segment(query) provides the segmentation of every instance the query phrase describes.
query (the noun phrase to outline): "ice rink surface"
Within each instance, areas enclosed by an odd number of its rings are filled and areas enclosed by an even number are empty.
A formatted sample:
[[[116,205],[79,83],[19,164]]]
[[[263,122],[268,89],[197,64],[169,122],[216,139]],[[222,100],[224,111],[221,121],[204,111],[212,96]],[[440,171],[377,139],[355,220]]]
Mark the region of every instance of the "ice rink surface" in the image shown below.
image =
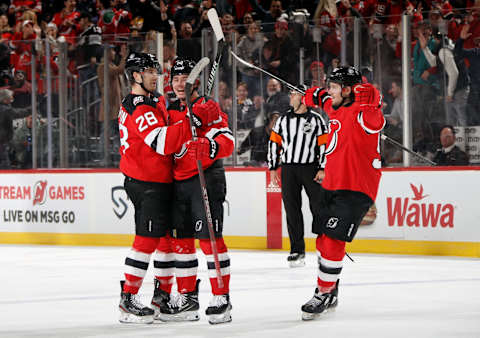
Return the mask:
[[[122,324],[118,323],[119,281],[123,272],[123,261],[129,248],[95,247],[20,246],[2,245],[0,249],[0,337],[167,337],[178,338],[195,337],[216,338],[241,337],[270,338],[329,337],[367,337],[372,338],[411,337],[480,337],[480,259],[410,256],[350,254],[355,261],[345,260],[339,288],[339,304],[336,310],[317,321],[305,322],[301,320],[300,306],[312,297],[315,286],[317,266],[315,253],[307,253],[307,267],[288,269],[285,251],[230,251],[232,275],[231,290],[233,323],[211,326],[203,313],[210,299],[210,288],[203,254],[199,252],[199,265],[201,318],[199,322],[179,323],[157,323],[149,325]],[[150,269],[140,292],[144,304],[149,304],[153,291],[153,275]]]

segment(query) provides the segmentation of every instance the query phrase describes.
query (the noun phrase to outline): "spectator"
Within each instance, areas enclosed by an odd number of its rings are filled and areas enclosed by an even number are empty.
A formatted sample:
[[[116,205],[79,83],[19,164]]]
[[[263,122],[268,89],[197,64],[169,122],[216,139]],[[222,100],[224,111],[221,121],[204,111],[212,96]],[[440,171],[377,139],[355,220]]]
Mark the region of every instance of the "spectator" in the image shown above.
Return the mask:
[[[467,58],[470,64],[468,69],[470,77],[470,90],[467,101],[467,125],[476,125],[480,124],[480,37],[475,37],[475,48],[471,49],[464,49],[464,43],[473,33],[469,33],[470,25],[466,23],[463,27],[460,33],[460,36],[455,45],[454,53],[456,57]]]
[[[4,88],[0,90],[0,169],[10,169],[11,167],[9,156],[9,144],[13,137],[14,133],[12,121],[15,119],[23,117],[30,113],[30,109],[17,109],[12,107],[11,104],[14,101],[13,92],[14,91]]]
[[[275,24],[275,31],[273,35],[269,40],[272,45],[273,60],[270,64],[276,71],[279,77],[290,83],[296,83],[296,76],[298,72],[292,72],[292,69],[296,69],[297,63],[294,57],[295,53],[292,50],[293,42],[288,33],[288,23],[285,21],[277,21]]]
[[[272,78],[268,80],[267,85],[266,93],[267,95],[265,99],[264,108],[267,117],[274,113],[282,114],[288,110],[290,106],[289,96],[281,90],[281,85],[279,81]]]
[[[252,129],[249,133],[246,138],[241,144],[241,145],[238,151],[239,156],[249,150],[251,151],[250,156],[250,161],[244,163],[244,165],[249,166],[264,167],[266,166],[268,149],[268,143],[271,131],[276,120],[280,115],[274,111],[269,117],[267,121],[266,125],[259,126]]]
[[[104,133],[106,132],[109,137],[113,137],[115,143],[110,146],[110,150],[118,149],[118,144],[114,144],[119,142],[119,135],[117,117],[121,102],[122,92],[123,91],[121,83],[120,76],[124,76],[125,63],[127,50],[126,45],[122,45],[119,51],[120,61],[118,65],[114,63],[116,56],[116,50],[111,47],[108,54],[109,60],[102,60],[97,69],[99,85],[102,98],[98,120],[100,122],[101,128],[99,147],[100,153],[103,153],[104,143]],[[107,96],[104,92],[104,69],[106,63],[108,67],[108,71],[109,91]],[[105,123],[104,102],[107,98],[108,95],[108,101],[106,116],[109,119],[108,124],[109,130],[105,131]]]
[[[201,57],[201,47],[200,43],[196,39],[192,38],[192,26],[190,22],[185,21],[180,24],[180,28],[177,43],[177,54],[189,59],[193,59],[196,63]]]
[[[54,14],[52,21],[58,27],[58,31],[59,35],[64,36],[66,40],[69,44],[74,44],[77,35],[76,20],[80,17],[80,13],[76,9],[76,0],[64,0],[64,7],[61,11]]]
[[[0,42],[2,42],[10,40],[13,35],[13,31],[11,26],[9,24],[8,20],[8,16],[5,14],[0,14]]]
[[[440,92],[440,84],[438,75],[436,74],[435,63],[433,53],[437,48],[437,44],[432,35],[431,25],[427,22],[423,22],[418,25],[416,37],[418,41],[413,50],[413,82],[414,86],[413,91],[413,106],[412,117],[413,121],[412,125],[414,130],[413,135],[414,144],[421,140],[427,143],[432,143],[434,133],[432,129],[432,122],[440,122],[444,115],[442,111],[442,107],[437,100],[437,96]]]
[[[129,0],[130,7],[132,11],[133,17],[139,17],[143,18],[143,22],[141,26],[141,32],[144,33],[153,30],[158,31],[164,33],[167,40],[171,39],[171,34],[170,21],[172,19],[169,13],[169,8],[168,1],[161,0],[158,3],[153,1],[147,0]]]
[[[96,75],[96,67],[103,55],[102,36],[102,29],[96,25],[91,20],[90,13],[82,12],[79,18],[78,30],[79,32],[79,39],[77,45],[77,61],[81,83]]]
[[[268,11],[263,8],[259,3],[258,0],[250,0],[250,4],[260,20],[262,21],[262,25],[264,32],[274,32],[274,25],[281,16],[283,12],[282,1],[278,0],[271,0],[270,7]]]
[[[468,165],[469,163],[468,155],[457,146],[455,144],[456,139],[455,134],[454,128],[450,125],[446,125],[441,129],[440,136],[441,149],[438,149],[433,159],[438,165],[455,166]]]
[[[390,114],[385,114],[385,118],[387,122],[384,130],[389,137],[401,143],[403,138],[403,129],[402,125],[403,121],[403,99],[402,94],[401,79],[399,78],[392,81],[389,93],[394,99]],[[402,160],[402,152],[398,148],[393,146],[389,143],[385,141],[384,146],[383,159],[387,164],[396,163],[400,163]]]
[[[237,84],[236,96],[237,94],[237,129],[251,129],[255,126],[255,122],[257,118],[258,111],[253,102],[248,95],[248,88],[246,83],[241,82]],[[236,122],[230,114],[229,119],[230,124],[232,125]]]
[[[327,87],[325,81],[326,77],[324,69],[324,64],[320,61],[313,61],[310,66],[309,68],[311,79],[311,87],[315,86],[323,88]]]
[[[459,126],[466,126],[467,124],[466,108],[469,89],[469,78],[464,59],[458,56],[455,56],[453,52],[454,44],[447,36],[437,33],[435,37],[441,47],[438,53],[438,60],[437,65],[441,74],[445,73],[446,77],[445,91],[446,113],[446,123]]]
[[[259,64],[260,56],[264,41],[257,23],[252,23],[248,26],[247,35],[241,37],[240,41],[237,46],[238,54],[241,58],[253,64]],[[239,70],[241,74],[241,81],[246,83],[250,93],[253,95],[258,95],[260,91],[259,84],[260,75],[259,71],[246,66],[242,64],[239,64]]]
[[[20,70],[16,70],[14,76],[13,82],[10,88],[13,92],[14,96],[14,100],[12,106],[16,108],[26,108],[31,106],[32,88],[30,82],[26,80],[26,75],[24,71]]]
[[[9,113],[7,107],[8,103],[8,98],[5,91],[8,91],[8,89],[2,89],[0,92],[0,169],[10,169],[11,167],[9,156],[9,144],[12,139],[13,135],[13,131],[12,118]]]

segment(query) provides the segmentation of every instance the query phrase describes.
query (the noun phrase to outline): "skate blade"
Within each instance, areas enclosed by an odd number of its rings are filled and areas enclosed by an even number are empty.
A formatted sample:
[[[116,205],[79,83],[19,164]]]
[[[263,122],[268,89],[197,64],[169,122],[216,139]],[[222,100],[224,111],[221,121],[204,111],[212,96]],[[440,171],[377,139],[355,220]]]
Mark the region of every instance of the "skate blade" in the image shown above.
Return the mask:
[[[137,316],[133,314],[124,312],[125,311],[120,310],[120,313],[119,320],[121,323],[136,324],[151,324],[155,321],[153,315],[145,316]]]
[[[211,315],[207,316],[208,318],[208,322],[213,325],[231,322],[232,320],[231,314],[229,310],[227,310],[227,311],[221,314]]]
[[[323,317],[329,313],[334,311],[335,310],[334,306],[333,308],[329,308],[320,313],[310,313],[302,311],[302,320],[304,321],[308,321],[320,319],[322,317]]]
[[[289,262],[289,266],[290,268],[303,267],[306,265],[304,259],[302,259],[295,261],[291,261]]]
[[[156,320],[158,320],[166,322],[173,322],[194,321],[198,321],[200,318],[198,312],[199,311],[186,311],[188,312],[184,312],[177,314],[168,314],[158,313],[155,317]]]

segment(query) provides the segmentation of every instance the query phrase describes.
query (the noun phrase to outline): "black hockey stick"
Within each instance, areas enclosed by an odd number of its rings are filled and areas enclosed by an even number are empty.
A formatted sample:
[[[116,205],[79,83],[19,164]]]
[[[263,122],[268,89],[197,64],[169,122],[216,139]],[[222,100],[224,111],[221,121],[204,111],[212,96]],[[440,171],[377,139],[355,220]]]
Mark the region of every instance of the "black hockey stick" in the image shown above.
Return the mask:
[[[281,82],[287,86],[290,90],[294,90],[303,95],[305,94],[305,92],[297,87],[278,77],[261,68],[254,65],[244,60],[237,55],[232,51],[230,53],[233,55],[236,60],[248,67],[258,70],[271,77]]]
[[[213,224],[206,185],[206,182],[201,160],[197,160],[197,164],[198,172],[202,195],[203,202],[206,216],[209,235],[214,261],[218,285],[219,289],[224,287],[218,255],[215,236],[213,228]],[[186,81],[185,89],[187,108],[189,115],[189,119],[192,132],[192,139],[194,142],[197,138],[196,128],[192,116],[193,112],[191,98],[192,89],[195,82],[201,72],[210,62],[208,58],[204,57],[197,63],[189,75]]]
[[[205,93],[206,97],[210,96],[211,92],[213,88],[217,71],[221,61],[221,59],[227,47],[221,25],[218,16],[217,12],[214,8],[210,8],[207,13],[208,18],[213,30],[218,44],[217,49],[216,56],[211,68],[207,82],[207,85]]]
[[[384,140],[396,146],[404,151],[409,153],[424,161],[429,164],[433,166],[435,166],[438,164],[412,150],[405,147],[401,144],[393,139],[389,137],[382,133],[381,138]]]

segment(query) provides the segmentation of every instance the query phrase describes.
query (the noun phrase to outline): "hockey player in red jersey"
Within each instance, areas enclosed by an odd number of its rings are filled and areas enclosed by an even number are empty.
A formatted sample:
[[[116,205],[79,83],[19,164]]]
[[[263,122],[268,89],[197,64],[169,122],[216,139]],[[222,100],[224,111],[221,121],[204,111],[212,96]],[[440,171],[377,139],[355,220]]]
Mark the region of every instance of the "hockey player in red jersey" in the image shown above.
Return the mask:
[[[192,116],[195,124],[198,137],[195,141],[188,141],[175,153],[174,176],[174,226],[176,233],[176,245],[181,246],[183,250],[177,250],[176,257],[177,262],[176,273],[178,288],[184,299],[171,309],[172,318],[181,318],[184,312],[188,312],[190,308],[198,309],[198,281],[196,280],[198,264],[194,242],[195,238],[199,239],[200,248],[206,256],[208,270],[213,296],[209,306],[206,310],[206,314],[211,324],[223,323],[231,321],[230,311],[232,307],[229,296],[230,264],[226,246],[222,237],[223,219],[223,205],[226,193],[226,181],[222,158],[230,156],[234,148],[234,139],[232,133],[228,127],[227,115],[221,111],[218,104],[211,99],[199,96],[195,88],[191,96],[193,103]],[[186,104],[185,85],[188,75],[195,65],[193,61],[177,57],[171,70],[171,81],[173,90],[178,100],[170,106],[168,110],[173,123],[184,119],[187,111]],[[211,243],[209,239],[208,226],[200,186],[197,165],[197,159],[201,160],[204,171],[218,254],[223,284],[223,289],[218,286]],[[199,117],[200,109],[210,120],[217,119],[210,123],[204,118]]]
[[[326,153],[325,177],[322,183],[320,198],[321,211],[319,225],[312,231],[317,234],[316,244],[319,266],[316,289],[313,298],[302,306],[302,320],[315,319],[319,314],[337,305],[339,275],[342,269],[342,263],[345,253],[345,244],[352,241],[363,218],[375,200],[381,175],[380,169],[381,165],[379,149],[380,141],[380,132],[386,123],[381,110],[382,100],[379,91],[370,84],[362,84],[362,75],[353,67],[342,67],[333,70],[328,80],[328,89],[315,87],[307,90],[303,99],[307,106],[321,107],[329,116],[329,132]]]
[[[154,298],[166,307],[172,282],[174,262],[171,241],[168,235],[171,228],[171,213],[173,194],[173,154],[184,143],[191,138],[191,131],[187,117],[180,118],[173,125],[167,126],[168,118],[164,98],[154,96],[160,66],[154,55],[142,53],[131,53],[126,59],[126,74],[132,86],[132,92],[123,99],[118,116],[120,136],[120,169],[125,176],[124,187],[135,208],[135,237],[132,248],[125,261],[125,281],[121,281],[120,322],[129,323],[153,323],[154,311],[138,302],[136,296],[146,274],[152,253],[156,250],[159,262],[154,264],[165,269],[156,269],[155,291]],[[199,118],[208,122],[208,118],[198,111]]]

